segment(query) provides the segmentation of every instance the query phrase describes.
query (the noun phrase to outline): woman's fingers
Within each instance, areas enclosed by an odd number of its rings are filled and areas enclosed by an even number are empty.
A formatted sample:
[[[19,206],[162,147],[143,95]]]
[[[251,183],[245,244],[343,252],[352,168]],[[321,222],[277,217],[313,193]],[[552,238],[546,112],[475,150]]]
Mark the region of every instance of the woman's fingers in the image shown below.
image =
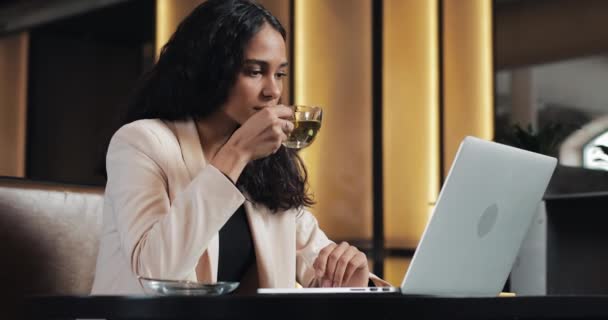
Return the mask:
[[[342,256],[350,247],[349,243],[343,242],[339,245],[333,243],[327,246],[321,250],[313,266],[317,272],[317,277],[322,279],[321,287],[327,287],[335,286],[338,284],[334,282],[334,276],[339,260]]]
[[[341,287],[344,281],[344,277],[347,267],[355,256],[359,251],[353,246],[349,246],[343,254],[338,259],[332,280],[335,287]]]
[[[293,118],[294,111],[293,108],[288,107],[283,105],[278,105],[274,107],[272,107],[277,117],[285,119],[289,119]]]
[[[287,135],[288,135],[293,131],[294,127],[294,126],[293,122],[287,120],[283,120],[282,127],[283,132]]]
[[[274,134],[271,135],[271,139],[277,139],[281,142],[286,140],[288,135],[294,130],[294,123],[290,120],[286,120],[284,116],[281,115],[289,114],[293,113],[285,113],[285,111],[292,112],[289,108],[282,106],[274,106],[274,111],[270,111],[271,115],[271,130]],[[277,110],[283,110],[282,112]]]
[[[367,259],[366,255],[358,250],[357,251],[357,252],[349,262],[347,265],[344,275],[342,279],[342,283],[349,283],[352,277],[355,273],[355,272],[361,268],[363,268],[367,267]]]
[[[278,151],[283,143],[294,129],[293,116],[293,112],[292,108],[280,105],[262,108],[246,120],[236,131],[229,140],[231,145],[240,152],[246,155],[247,160],[254,160],[266,157]]]
[[[350,246],[347,242],[342,242],[336,247],[334,249],[329,255],[327,259],[327,263],[326,267],[325,276],[324,278],[330,282],[329,286],[337,286],[337,283],[334,281],[335,277],[335,272],[337,268],[338,263],[340,259]]]
[[[369,276],[368,263],[366,255],[355,247],[343,242],[338,245],[334,243],[328,245],[320,251],[312,266],[316,272],[316,276],[320,281],[319,285],[322,287],[361,286],[366,286]]]
[[[269,108],[270,113],[272,113],[277,120],[276,124],[287,136],[294,130],[294,125],[292,121],[293,117],[293,109],[282,105],[279,105]]]
[[[327,260],[329,255],[334,249],[334,248],[338,246],[334,243],[332,243],[320,250],[319,254],[318,255],[313,264],[313,268],[316,270],[316,274],[317,278],[322,279],[324,278],[326,268]]]

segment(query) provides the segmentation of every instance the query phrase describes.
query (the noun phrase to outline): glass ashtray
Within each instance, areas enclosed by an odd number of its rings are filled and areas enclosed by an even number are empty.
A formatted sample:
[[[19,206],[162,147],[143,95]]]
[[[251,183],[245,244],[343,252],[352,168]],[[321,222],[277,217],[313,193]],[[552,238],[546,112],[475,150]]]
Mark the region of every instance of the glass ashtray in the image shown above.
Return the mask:
[[[239,282],[227,282],[205,283],[183,280],[165,280],[142,277],[138,277],[139,281],[143,288],[145,294],[151,295],[172,296],[170,295],[183,296],[192,296],[207,295],[214,296],[227,294],[235,290],[239,286]]]

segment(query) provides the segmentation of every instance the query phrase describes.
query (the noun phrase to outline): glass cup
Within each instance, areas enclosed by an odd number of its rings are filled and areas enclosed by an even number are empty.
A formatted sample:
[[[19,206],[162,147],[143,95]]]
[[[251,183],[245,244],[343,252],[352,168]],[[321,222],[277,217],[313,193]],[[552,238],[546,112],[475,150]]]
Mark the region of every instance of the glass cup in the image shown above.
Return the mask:
[[[299,149],[309,146],[315,139],[320,129],[322,120],[322,108],[315,106],[296,105],[292,106],[294,114],[292,121],[294,125],[294,129],[283,143],[284,146],[288,148]]]

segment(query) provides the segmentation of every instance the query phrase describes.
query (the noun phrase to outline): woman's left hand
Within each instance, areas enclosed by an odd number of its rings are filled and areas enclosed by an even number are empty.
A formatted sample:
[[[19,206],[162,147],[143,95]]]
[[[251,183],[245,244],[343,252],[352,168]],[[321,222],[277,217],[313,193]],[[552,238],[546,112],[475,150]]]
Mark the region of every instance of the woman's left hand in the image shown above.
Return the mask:
[[[346,241],[337,245],[333,242],[321,250],[313,265],[316,272],[317,278],[321,279],[320,287],[367,287],[369,279],[369,269],[366,255],[355,247],[350,245]]]

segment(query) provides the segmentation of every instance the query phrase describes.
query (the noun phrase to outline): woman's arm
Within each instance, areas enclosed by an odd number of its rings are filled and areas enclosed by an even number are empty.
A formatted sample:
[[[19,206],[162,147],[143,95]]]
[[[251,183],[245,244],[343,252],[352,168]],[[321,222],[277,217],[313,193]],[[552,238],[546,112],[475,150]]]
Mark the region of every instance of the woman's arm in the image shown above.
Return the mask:
[[[160,123],[152,125],[135,122],[120,129],[114,136],[109,147],[107,158],[108,182],[106,188],[106,201],[110,201],[124,252],[130,260],[132,271],[137,275],[170,279],[183,279],[192,273],[212,238],[245,200],[239,190],[217,169],[210,165],[204,168],[190,183],[187,187],[176,195],[174,201],[170,200],[167,174],[185,174],[172,166],[169,155],[173,152],[180,152],[179,148],[171,142]]]

